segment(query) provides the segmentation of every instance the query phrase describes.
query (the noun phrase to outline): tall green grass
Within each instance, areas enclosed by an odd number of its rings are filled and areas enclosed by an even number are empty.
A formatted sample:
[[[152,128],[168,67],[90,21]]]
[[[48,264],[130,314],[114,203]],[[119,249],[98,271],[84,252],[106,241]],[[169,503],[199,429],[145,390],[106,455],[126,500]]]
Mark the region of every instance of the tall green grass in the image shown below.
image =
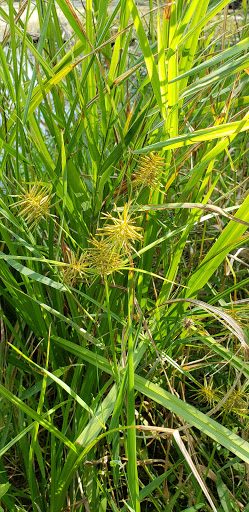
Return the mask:
[[[1,152],[0,223],[1,241],[0,254],[1,392],[0,411],[0,510],[45,512],[78,511],[226,511],[249,510],[248,467],[249,462],[248,327],[248,233],[249,220],[248,171],[248,140],[249,114],[247,9],[244,1],[239,15],[227,9],[229,1],[204,1],[148,2],[144,10],[133,0],[120,0],[114,5],[103,0],[86,0],[84,11],[78,11],[69,0],[57,0],[72,32],[71,40],[63,40],[63,31],[54,0],[35,1],[40,26],[38,44],[31,37],[28,22],[35,4],[28,0],[19,5],[10,1],[0,5],[0,15],[7,27],[0,49],[0,146]]]

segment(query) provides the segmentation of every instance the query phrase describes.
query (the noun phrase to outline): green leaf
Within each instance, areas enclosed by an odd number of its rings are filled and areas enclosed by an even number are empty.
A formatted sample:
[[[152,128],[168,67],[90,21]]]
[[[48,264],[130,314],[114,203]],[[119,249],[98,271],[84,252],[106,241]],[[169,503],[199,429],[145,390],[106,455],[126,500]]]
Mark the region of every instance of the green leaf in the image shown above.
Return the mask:
[[[249,120],[245,119],[242,121],[238,121],[230,123],[223,124],[216,126],[207,128],[202,130],[198,130],[192,133],[187,134],[177,137],[155,143],[133,151],[134,154],[144,154],[149,152],[160,151],[164,149],[173,149],[177,148],[191,145],[196,143],[201,142],[232,136],[245,131],[249,129]]]
[[[232,503],[228,490],[221,477],[219,471],[217,474],[217,489],[220,500],[220,504],[222,505],[224,512],[232,512],[233,508],[232,507]]]
[[[127,0],[127,3],[130,9],[133,19],[134,23],[143,54],[149,77],[157,102],[160,108],[162,108],[162,103],[160,91],[160,85],[157,68],[155,62],[153,54],[151,50],[149,42],[145,32],[145,30],[142,22],[136,5],[134,0]]]
[[[136,390],[147,396],[162,406],[171,411],[207,435],[239,457],[245,462],[249,463],[249,443],[241,438],[237,435],[211,418],[208,417],[197,409],[190,405],[158,386],[135,374],[134,377],[134,386]],[[112,370],[110,365],[106,359],[99,355],[95,355],[90,351],[61,338],[55,337],[51,337],[51,343],[53,341],[61,347],[107,372],[112,376]],[[125,373],[120,369],[121,374]]]
[[[16,396],[12,393],[0,383],[0,394],[12,403],[16,407],[23,411],[26,415],[36,421],[42,426],[49,432],[54,435],[64,444],[70,448],[73,452],[77,453],[78,451],[74,443],[73,443],[63,434],[51,423],[45,419],[42,416],[32,409]]]
[[[189,289],[185,292],[187,297],[192,297],[196,294],[198,290],[202,289],[203,287],[219,266],[230,251],[233,244],[237,240],[242,236],[246,229],[246,226],[230,221],[225,228],[217,240],[207,254],[202,263],[189,279],[188,285]],[[249,223],[249,195],[241,205],[235,216]]]
[[[11,486],[11,484],[7,483],[3,484],[0,484],[0,499],[6,494]]]

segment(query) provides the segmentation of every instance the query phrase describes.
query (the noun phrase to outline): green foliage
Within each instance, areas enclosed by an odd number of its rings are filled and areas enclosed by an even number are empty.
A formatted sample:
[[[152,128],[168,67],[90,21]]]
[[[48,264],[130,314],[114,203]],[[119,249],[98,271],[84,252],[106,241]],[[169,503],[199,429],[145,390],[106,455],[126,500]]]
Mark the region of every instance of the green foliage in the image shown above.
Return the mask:
[[[0,5],[0,17],[8,24],[0,48],[0,234],[0,322],[1,326],[0,441],[0,510],[45,512],[84,511],[226,511],[246,510],[249,499],[248,482],[249,447],[248,340],[248,158],[249,98],[247,49],[249,44],[246,5],[236,17],[227,0],[159,2],[142,7],[134,0],[113,2],[86,0],[83,11],[67,0],[38,0],[35,4],[39,23],[38,44],[32,37],[28,24],[34,5],[30,0],[19,5],[10,1]],[[57,6],[67,22],[66,37]]]

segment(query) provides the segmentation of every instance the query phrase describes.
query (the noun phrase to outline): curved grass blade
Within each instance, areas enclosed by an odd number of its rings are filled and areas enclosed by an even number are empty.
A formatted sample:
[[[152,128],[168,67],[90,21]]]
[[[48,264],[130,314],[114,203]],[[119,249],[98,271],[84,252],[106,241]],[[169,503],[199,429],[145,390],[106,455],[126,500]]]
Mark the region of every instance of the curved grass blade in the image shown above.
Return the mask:
[[[194,426],[239,457],[245,462],[249,463],[249,443],[216,421],[210,418],[191,405],[190,405],[158,386],[135,374],[134,377],[134,385],[135,389],[164,407],[178,415],[187,422]],[[66,350],[69,351],[100,368],[107,372],[112,375],[112,370],[110,365],[105,358],[95,355],[90,351],[82,348],[66,340],[56,337],[51,337],[51,342],[53,341]],[[121,375],[125,372],[120,370]]]
[[[37,422],[49,432],[55,435],[58,439],[75,453],[78,453],[78,450],[74,444],[50,422],[46,420],[43,416],[39,414],[27,405],[20,399],[12,393],[0,383],[0,392],[2,396],[11,402],[15,406],[19,409],[23,411],[28,416]]]

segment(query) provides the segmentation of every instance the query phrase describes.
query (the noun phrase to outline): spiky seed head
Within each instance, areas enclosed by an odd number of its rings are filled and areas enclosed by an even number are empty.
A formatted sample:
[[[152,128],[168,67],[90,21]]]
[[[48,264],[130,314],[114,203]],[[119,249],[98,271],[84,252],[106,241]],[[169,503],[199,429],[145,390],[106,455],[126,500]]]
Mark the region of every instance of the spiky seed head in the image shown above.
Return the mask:
[[[67,266],[62,267],[63,280],[66,285],[74,287],[79,280],[87,276],[88,266],[88,256],[87,251],[83,252],[79,257],[79,251],[75,254],[72,250],[68,254],[68,258],[69,262]]]
[[[134,217],[129,213],[130,203],[126,203],[124,206],[124,210],[121,214],[117,211],[118,218],[110,214],[111,213],[104,214],[102,218],[107,219],[113,223],[105,223],[104,227],[99,229],[97,234],[102,236],[108,244],[112,245],[119,252],[121,251],[129,254],[131,250],[135,251],[133,244],[137,241],[142,240],[142,233],[141,235],[142,228],[135,225],[136,217]]]
[[[194,395],[199,399],[200,403],[204,402],[208,403],[210,407],[213,407],[215,403],[219,402],[221,398],[220,393],[218,389],[213,389],[213,379],[212,376],[208,382],[205,376],[204,378],[204,385],[200,385],[200,390],[195,393]]]
[[[13,196],[19,198],[19,200],[11,206],[19,209],[18,216],[24,219],[26,223],[30,225],[28,229],[33,229],[40,221],[43,218],[50,214],[51,202],[53,195],[48,187],[44,186],[39,182],[35,182],[34,184],[27,184],[23,187],[21,187],[22,193],[17,196]]]
[[[158,156],[157,154],[149,153],[149,155],[143,156],[140,157],[138,170],[137,168],[132,176],[132,183],[137,186],[147,187],[152,188],[160,188],[161,184],[160,179],[162,174],[164,174],[165,162],[163,158]]]
[[[244,394],[241,389],[234,389],[231,394],[228,398],[223,405],[223,410],[228,413],[233,412],[238,415],[244,415],[248,413],[248,396],[245,392]]]
[[[115,247],[107,241],[102,238],[98,241],[95,237],[88,241],[93,245],[88,251],[88,259],[89,273],[96,276],[100,276],[104,278],[108,275],[120,270],[124,265],[120,255],[117,251]]]

